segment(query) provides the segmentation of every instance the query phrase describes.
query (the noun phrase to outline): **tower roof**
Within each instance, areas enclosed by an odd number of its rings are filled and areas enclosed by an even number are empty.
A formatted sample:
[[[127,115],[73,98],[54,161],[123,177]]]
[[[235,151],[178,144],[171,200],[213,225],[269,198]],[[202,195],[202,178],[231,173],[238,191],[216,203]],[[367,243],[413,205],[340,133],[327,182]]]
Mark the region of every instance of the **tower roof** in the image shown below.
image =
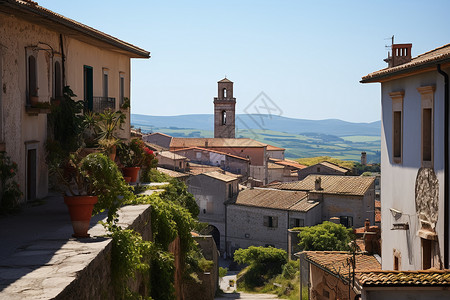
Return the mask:
[[[225,77],[225,78],[219,81],[218,82],[218,83],[223,82],[225,82],[234,83],[228,79]]]

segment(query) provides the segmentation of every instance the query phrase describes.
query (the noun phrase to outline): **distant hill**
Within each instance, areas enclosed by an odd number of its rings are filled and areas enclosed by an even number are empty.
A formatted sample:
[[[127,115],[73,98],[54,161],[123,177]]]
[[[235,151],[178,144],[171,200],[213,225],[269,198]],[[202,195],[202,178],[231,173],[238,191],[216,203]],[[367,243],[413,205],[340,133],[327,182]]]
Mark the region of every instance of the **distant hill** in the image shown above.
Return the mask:
[[[312,134],[310,133],[332,135],[340,137],[357,135],[362,136],[380,136],[381,130],[381,121],[369,123],[356,123],[348,122],[336,119],[316,120],[297,119],[270,115],[238,114],[236,117],[236,126],[238,130],[248,130],[252,129],[267,130],[296,134]],[[136,127],[140,127],[144,130],[153,132],[152,128],[167,128],[192,129],[213,131],[213,126],[214,120],[212,114],[200,114],[172,116],[153,116],[136,114],[132,114],[131,119],[131,123]]]
[[[305,157],[328,156],[344,160],[359,161],[361,152],[366,151],[368,162],[380,163],[380,121],[369,123],[353,123],[335,119],[321,120],[308,120],[266,115],[236,115],[236,138],[244,137],[254,139],[261,142],[284,148],[286,149],[285,154],[287,158],[300,158]],[[144,132],[161,132],[176,137],[213,137],[213,115],[154,116],[131,114],[131,124],[136,128],[140,128]]]

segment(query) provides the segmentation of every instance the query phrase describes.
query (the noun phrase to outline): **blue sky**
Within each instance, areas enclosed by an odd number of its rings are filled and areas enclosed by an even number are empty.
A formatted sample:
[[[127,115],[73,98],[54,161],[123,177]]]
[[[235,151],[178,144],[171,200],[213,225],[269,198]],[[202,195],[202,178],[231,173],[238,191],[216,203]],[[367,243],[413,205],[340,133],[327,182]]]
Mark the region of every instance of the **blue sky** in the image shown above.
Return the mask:
[[[282,116],[317,120],[334,118],[355,122],[372,122],[380,119],[380,84],[359,84],[361,76],[385,67],[383,60],[387,55],[386,45],[390,44],[390,38],[393,34],[397,43],[413,43],[412,52],[414,56],[449,43],[450,31],[447,15],[450,8],[450,1],[443,0],[421,1],[410,0],[384,1],[311,1],[245,1],[241,0],[219,1],[207,0],[185,1],[139,1],[95,0],[85,1],[37,0],[40,5],[150,51],[152,57],[148,60],[135,59],[132,63],[132,113],[155,115],[203,114],[213,112],[213,97],[217,96],[217,81],[226,76],[234,82],[234,95],[237,99],[237,112],[241,113],[263,91],[280,108]]]

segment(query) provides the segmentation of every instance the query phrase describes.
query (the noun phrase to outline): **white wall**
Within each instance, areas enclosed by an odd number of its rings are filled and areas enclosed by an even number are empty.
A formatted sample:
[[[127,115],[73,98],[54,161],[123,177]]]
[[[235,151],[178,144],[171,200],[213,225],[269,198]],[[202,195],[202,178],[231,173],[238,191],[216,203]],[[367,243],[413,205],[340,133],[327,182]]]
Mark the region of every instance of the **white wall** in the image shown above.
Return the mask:
[[[444,116],[443,89],[443,77],[434,71],[388,82],[382,84],[382,109],[381,164],[382,174],[381,178],[382,220],[381,224],[382,240],[382,269],[393,269],[393,248],[401,252],[401,270],[416,270],[421,268],[421,246],[420,239],[417,234],[419,227],[418,217],[415,208],[415,185],[417,173],[421,165],[421,96],[416,88],[429,85],[437,85],[434,100],[434,167],[439,183],[439,215],[436,230],[439,236],[439,242],[441,253],[443,258],[443,216],[444,187],[443,156],[444,143],[443,120]],[[403,90],[405,92],[403,106],[403,144],[402,163],[397,164],[392,161],[392,103],[389,93]],[[410,230],[391,230],[393,222],[397,223],[406,222],[410,223]],[[394,208],[404,213],[398,221],[393,219],[390,208]]]

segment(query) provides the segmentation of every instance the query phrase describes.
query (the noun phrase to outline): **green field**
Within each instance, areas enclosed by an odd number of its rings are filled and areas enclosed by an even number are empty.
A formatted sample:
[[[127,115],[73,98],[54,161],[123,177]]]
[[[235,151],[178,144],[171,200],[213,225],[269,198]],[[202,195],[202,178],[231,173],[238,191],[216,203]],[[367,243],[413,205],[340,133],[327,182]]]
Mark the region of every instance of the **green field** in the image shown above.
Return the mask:
[[[363,136],[359,135],[339,137],[332,135],[310,133],[310,134],[299,135],[288,133],[269,130],[251,129],[253,130],[237,130],[236,135],[237,138],[251,138],[261,142],[269,144],[286,149],[285,156],[291,159],[322,156],[328,156],[344,160],[360,161],[360,156],[362,151],[367,152],[367,158],[369,163],[380,163],[380,136]],[[141,129],[145,132],[161,132],[176,137],[213,137],[213,131],[172,127],[166,128],[158,128],[154,127],[148,128],[141,126]]]

